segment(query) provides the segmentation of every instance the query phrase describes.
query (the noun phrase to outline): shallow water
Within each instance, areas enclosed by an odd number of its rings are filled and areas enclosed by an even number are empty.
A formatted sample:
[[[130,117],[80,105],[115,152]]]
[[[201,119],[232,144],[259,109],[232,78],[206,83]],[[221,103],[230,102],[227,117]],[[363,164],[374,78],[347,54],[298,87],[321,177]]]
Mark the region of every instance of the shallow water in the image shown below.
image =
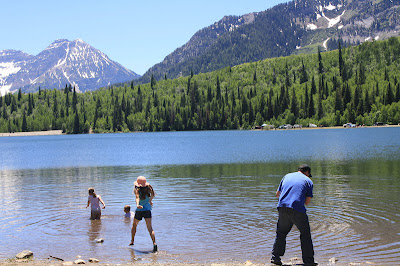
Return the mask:
[[[400,262],[400,215],[398,209],[400,197],[400,128],[375,129],[268,131],[234,131],[182,132],[1,138],[0,199],[0,260],[10,258],[23,249],[31,249],[37,258],[58,257],[71,261],[79,255],[84,259],[94,257],[108,263],[147,262],[189,262],[193,263],[222,262],[244,262],[249,259],[255,263],[268,262],[274,238],[277,218],[275,191],[283,175],[296,169],[298,163],[307,162],[313,167],[314,197],[308,210],[317,261],[326,266],[330,257],[339,258],[338,265],[350,262],[375,262],[388,265]],[[156,190],[157,196],[154,200],[153,224],[160,252],[153,254],[151,241],[143,221],[139,225],[134,248],[129,247],[131,222],[124,219],[123,206],[127,204],[134,205],[132,185],[137,175],[145,175]],[[85,208],[87,201],[87,189],[93,185],[107,205],[101,221],[89,221],[90,210]],[[301,256],[298,231],[294,228],[288,237],[286,254],[283,260]],[[97,238],[103,238],[105,243],[95,243]]]

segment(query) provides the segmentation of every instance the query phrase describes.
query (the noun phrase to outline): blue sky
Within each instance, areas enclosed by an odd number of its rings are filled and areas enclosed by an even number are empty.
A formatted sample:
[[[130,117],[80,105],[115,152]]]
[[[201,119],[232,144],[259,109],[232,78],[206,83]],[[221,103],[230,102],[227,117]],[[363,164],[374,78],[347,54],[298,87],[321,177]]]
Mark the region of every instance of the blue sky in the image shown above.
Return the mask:
[[[60,39],[74,40],[79,38],[108,55],[113,60],[141,75],[153,65],[160,62],[169,54],[179,47],[185,44],[197,31],[214,23],[226,15],[241,15],[252,12],[263,11],[277,4],[288,1],[276,0],[206,0],[194,1],[172,0],[168,1],[164,0],[143,1],[129,0],[106,1],[100,0],[72,0],[68,1],[28,0],[0,0],[1,6],[1,14],[0,18],[2,26],[0,42],[0,50],[8,49],[21,50],[29,54],[37,55],[55,40]]]

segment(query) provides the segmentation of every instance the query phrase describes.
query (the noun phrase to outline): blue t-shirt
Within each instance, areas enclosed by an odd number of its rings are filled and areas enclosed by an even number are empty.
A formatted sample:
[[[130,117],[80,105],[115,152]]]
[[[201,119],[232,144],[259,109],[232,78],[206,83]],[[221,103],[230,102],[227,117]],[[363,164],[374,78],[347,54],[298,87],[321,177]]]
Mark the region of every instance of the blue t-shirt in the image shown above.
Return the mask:
[[[312,180],[301,172],[293,172],[295,173],[290,173],[284,176],[279,185],[278,190],[280,193],[278,205],[277,207],[286,207],[291,208],[297,211],[305,213],[306,211],[305,204],[304,206],[306,197],[313,197],[313,184]]]
[[[139,205],[140,205],[144,207],[141,209],[137,208],[136,211],[145,211],[152,210],[152,207],[150,203],[150,199],[146,194],[146,198],[144,199],[140,199],[139,201]]]

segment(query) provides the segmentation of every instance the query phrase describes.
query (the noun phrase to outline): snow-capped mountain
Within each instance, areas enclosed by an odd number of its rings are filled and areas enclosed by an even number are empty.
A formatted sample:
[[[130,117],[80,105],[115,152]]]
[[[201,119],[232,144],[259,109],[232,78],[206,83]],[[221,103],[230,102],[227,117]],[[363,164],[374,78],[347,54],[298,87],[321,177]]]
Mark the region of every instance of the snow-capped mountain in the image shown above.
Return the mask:
[[[105,54],[79,39],[72,41],[61,39],[54,42],[43,51],[36,56],[30,55],[21,51],[9,50],[0,51],[0,93],[3,95],[9,92],[14,92],[20,88],[25,92],[37,91],[39,87],[49,89],[55,88],[60,89],[64,88],[66,84],[71,84],[79,91],[94,90],[111,84],[128,81],[139,77],[139,75],[117,63],[109,59]]]

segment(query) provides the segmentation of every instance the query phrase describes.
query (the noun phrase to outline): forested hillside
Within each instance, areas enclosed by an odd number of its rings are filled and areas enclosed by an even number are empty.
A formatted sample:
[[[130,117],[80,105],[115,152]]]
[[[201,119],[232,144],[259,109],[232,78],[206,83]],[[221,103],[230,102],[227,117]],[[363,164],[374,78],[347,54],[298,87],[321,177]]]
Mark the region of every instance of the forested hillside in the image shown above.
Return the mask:
[[[288,57],[276,58],[226,68],[213,72],[174,79],[153,80],[148,84],[104,88],[94,92],[76,93],[71,86],[66,86],[64,90],[41,90],[36,93],[7,95],[0,98],[0,132],[7,132],[61,129],[68,133],[109,132],[232,129],[248,129],[264,123],[276,125],[297,123],[306,126],[310,123],[327,126],[341,125],[348,122],[371,125],[377,121],[397,125],[400,121],[400,39],[394,37],[384,41],[367,42],[359,46],[343,48],[333,51],[309,55],[293,55]]]
[[[337,49],[337,40],[342,39],[344,46],[361,44],[367,40],[383,40],[397,35],[400,28],[400,0],[379,0],[375,1],[365,0],[294,0],[286,3],[279,4],[267,10],[238,17],[233,16],[225,17],[216,23],[197,32],[187,43],[170,54],[161,62],[153,66],[139,79],[134,82],[145,83],[150,81],[151,75],[157,79],[168,78],[174,78],[189,75],[191,71],[195,74],[208,72],[231,66],[275,57],[288,56],[293,54],[316,53],[318,45],[327,50]]]

